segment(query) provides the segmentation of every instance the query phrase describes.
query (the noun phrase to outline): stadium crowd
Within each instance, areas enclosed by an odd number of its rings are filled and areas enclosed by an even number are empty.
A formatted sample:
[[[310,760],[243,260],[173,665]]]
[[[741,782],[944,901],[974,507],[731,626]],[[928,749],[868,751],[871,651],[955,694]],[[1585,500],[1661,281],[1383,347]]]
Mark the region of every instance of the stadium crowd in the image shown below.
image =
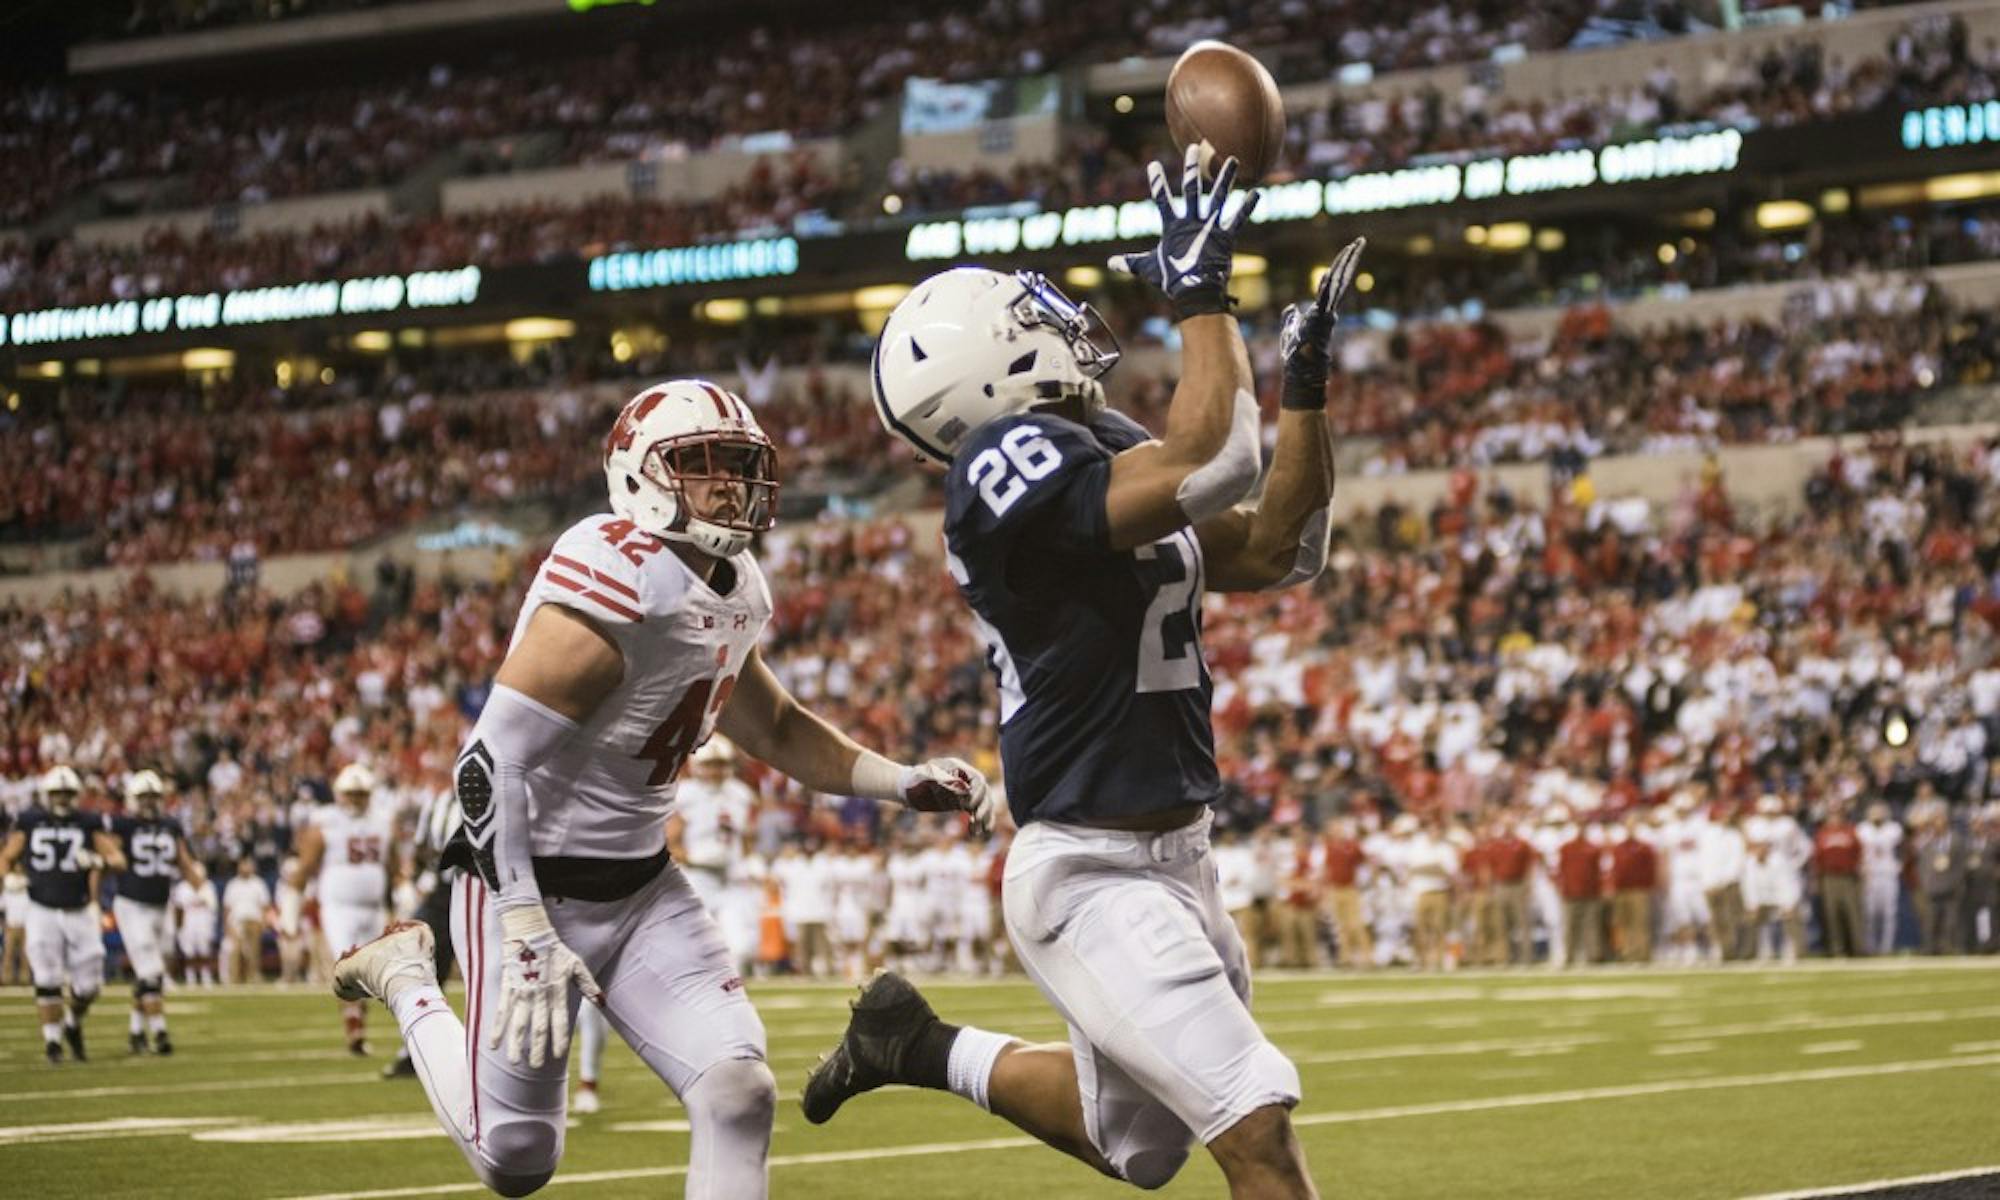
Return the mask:
[[[1738,515],[1714,472],[1659,510],[1566,480],[1540,506],[1461,472],[1431,512],[1387,507],[1341,530],[1329,576],[1304,593],[1211,599],[1204,632],[1214,673],[1225,888],[1254,942],[1287,963],[1318,962],[1328,930],[1344,962],[1527,961],[1522,906],[1555,962],[1604,956],[1610,908],[1622,912],[1617,952],[1636,960],[1803,953],[1807,911],[1814,944],[1842,952],[1897,944],[1885,902],[1915,910],[1924,949],[1993,948],[2000,816],[2000,440],[1954,447],[1884,435],[1848,442],[1808,483],[1799,511],[1760,522]],[[0,611],[0,696],[15,718],[0,749],[0,808],[31,803],[39,770],[66,761],[91,780],[97,805],[126,771],[154,764],[179,782],[176,807],[216,880],[247,870],[270,883],[338,765],[364,758],[389,782],[385,800],[413,817],[438,793],[506,642],[532,557],[429,583],[387,563],[370,587],[342,578],[281,598],[241,580],[217,595],[164,596],[139,575],[128,592]],[[765,652],[791,689],[862,740],[907,757],[958,751],[996,768],[983,651],[953,612],[949,581],[910,526],[889,521],[783,526],[764,546],[777,605]],[[871,804],[812,796],[752,764],[730,863],[749,906],[734,925],[745,958],[785,959],[824,888],[808,879],[787,904],[779,864],[823,854],[956,852],[957,831],[888,822]],[[1843,829],[1878,804],[1908,832],[1908,848],[1874,860],[1849,854]],[[892,952],[962,966],[979,939],[962,950],[896,936]],[[1866,942],[1849,928],[1848,895],[1876,921]]]
[[[394,357],[324,382],[303,378],[284,388],[246,381],[150,389],[79,380],[0,417],[0,542],[80,539],[78,562],[115,565],[267,555],[344,547],[468,503],[565,502],[597,477],[588,447],[633,380],[671,369],[658,351],[638,351],[621,363],[608,352],[554,348],[524,363],[459,354],[404,368]],[[1989,311],[1961,311],[1921,282],[1891,280],[1871,288],[1843,279],[1802,290],[1787,319],[1626,330],[1602,307],[1572,309],[1549,336],[1513,339],[1491,322],[1422,325],[1349,340],[1332,384],[1336,425],[1374,475],[1445,465],[1552,460],[1571,472],[1604,453],[1679,451],[1879,428],[1899,422],[1923,396],[1950,384],[1991,380],[2000,361],[2000,324]],[[735,373],[782,454],[795,494],[868,493],[897,476],[898,463],[852,373],[821,369],[783,377],[771,358],[710,364]],[[1144,420],[1163,414],[1174,379],[1133,369],[1112,377],[1115,395]],[[1275,328],[1253,332],[1253,354],[1270,368],[1276,352]],[[1261,371],[1266,411],[1275,411],[1275,368]],[[830,348],[815,341],[808,363]]]
[[[576,128],[558,159],[666,158],[735,130],[838,131],[842,96],[863,92],[878,103],[895,88],[867,71],[848,79],[846,40],[880,32],[868,24],[800,43],[809,62],[763,66],[774,74],[669,100],[646,91],[714,73],[665,71],[630,46],[560,82],[437,70],[409,88],[177,101],[20,89],[0,100],[0,227],[26,223],[98,182],[151,175],[189,176],[192,190],[175,202],[205,204],[384,185],[447,147],[467,147],[467,170],[505,170],[523,144],[515,135],[547,128]],[[806,212],[866,219],[888,208],[906,216],[1029,198],[1050,209],[1144,195],[1143,161],[1100,130],[1080,128],[1057,161],[1008,170],[931,171],[894,161],[882,189],[861,196],[850,179],[831,177],[800,156],[764,161],[744,184],[701,203],[599,202],[568,212],[547,205],[448,217],[414,215],[252,237],[157,230],[135,246],[0,240],[0,300],[22,306],[85,302],[377,270],[543,261],[580,256],[594,245],[657,246],[788,224]],[[1962,21],[1917,21],[1862,63],[1822,62],[1815,41],[1733,59],[1719,54],[1699,96],[1684,96],[1678,78],[1662,67],[1627,93],[1559,96],[1524,104],[1500,104],[1476,84],[1450,99],[1435,90],[1342,94],[1290,124],[1292,169],[1319,174],[1381,169],[1424,156],[1527,152],[1603,141],[1686,122],[1785,125],[1896,105],[1991,99],[2000,76],[2000,44],[1973,48]],[[908,54],[946,55],[977,34],[950,21],[916,23]],[[753,112],[699,121],[685,108],[716,104],[721,96],[742,97]],[[754,99],[783,86],[794,99],[766,107]],[[822,75],[841,79],[830,93],[805,86]],[[660,129],[673,129],[679,150],[658,142]],[[925,73],[896,53],[879,60]],[[1065,46],[1085,35],[1073,28],[1054,43]]]

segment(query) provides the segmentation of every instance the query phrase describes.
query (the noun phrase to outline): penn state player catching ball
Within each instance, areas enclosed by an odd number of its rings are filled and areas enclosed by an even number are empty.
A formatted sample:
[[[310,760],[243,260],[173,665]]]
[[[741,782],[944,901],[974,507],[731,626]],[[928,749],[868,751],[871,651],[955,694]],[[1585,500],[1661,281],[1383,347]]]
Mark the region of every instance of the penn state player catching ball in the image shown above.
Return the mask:
[[[1325,389],[1336,306],[1354,273],[1363,242],[1344,248],[1312,300],[1288,311],[1282,341],[1285,375],[1277,447],[1260,503],[1242,506],[1260,476],[1259,422],[1248,359],[1226,292],[1234,238],[1257,196],[1229,204],[1236,162],[1225,161],[1207,188],[1191,149],[1178,193],[1155,163],[1150,186],[1164,226],[1158,248],[1111,262],[1165,292],[1181,329],[1184,362],[1161,441],[1105,406],[1099,380],[1118,354],[1091,339],[1098,320],[1035,274],[953,268],[920,284],[889,317],[875,352],[874,398],[889,430],[948,471],[945,531],[950,567],[987,645],[998,683],[1007,798],[1020,831],[1005,865],[1003,917],[1025,969],[1071,1027],[1069,1044],[1030,1045],[998,1033],[943,1024],[908,981],[884,972],[863,988],[844,1038],[808,1079],[803,1098],[807,1119],[824,1123],[852,1096],[892,1082],[952,1090],[1111,1177],[1155,1189],[1176,1175],[1197,1139],[1210,1149],[1238,1199],[1316,1196],[1288,1114],[1301,1095],[1297,1071],[1251,1019],[1245,949],[1220,902],[1208,844],[1209,806],[1220,794],[1210,718],[1211,681],[1199,646],[1201,594],[1289,587],[1316,578],[1326,559],[1334,478]]]
[[[990,826],[994,801],[983,775],[955,758],[904,766],[861,747],[794,700],[762,662],[756,647],[773,605],[749,542],[774,522],[778,486],[773,448],[743,400],[705,381],[680,380],[647,389],[628,403],[612,429],[604,459],[613,512],[579,521],[557,541],[530,589],[494,689],[460,758],[455,782],[464,826],[446,861],[464,864],[453,895],[453,939],[469,990],[466,1021],[451,1012],[437,983],[428,926],[404,922],[337,963],[334,989],[343,999],[380,998],[391,1008],[436,1113],[482,1182],[504,1196],[528,1195],[551,1178],[563,1149],[569,1032],[580,997],[589,999],[686,1106],[692,1136],[685,1194],[705,1200],[753,1200],[764,1195],[776,1097],[761,1026],[718,928],[664,846],[679,770],[713,730],[817,792],[898,802],[922,811],[961,811]]]

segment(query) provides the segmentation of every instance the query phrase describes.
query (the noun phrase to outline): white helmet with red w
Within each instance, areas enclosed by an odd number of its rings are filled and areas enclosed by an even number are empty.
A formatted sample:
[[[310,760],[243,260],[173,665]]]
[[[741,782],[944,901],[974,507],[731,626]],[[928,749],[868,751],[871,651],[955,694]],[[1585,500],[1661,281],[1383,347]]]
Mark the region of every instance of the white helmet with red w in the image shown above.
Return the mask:
[[[644,390],[624,406],[607,441],[604,464],[613,512],[660,538],[687,543],[706,554],[724,559],[745,550],[754,534],[770,529],[775,521],[777,493],[775,450],[741,397],[703,380],[674,380]],[[690,500],[690,484],[700,493],[700,503]]]

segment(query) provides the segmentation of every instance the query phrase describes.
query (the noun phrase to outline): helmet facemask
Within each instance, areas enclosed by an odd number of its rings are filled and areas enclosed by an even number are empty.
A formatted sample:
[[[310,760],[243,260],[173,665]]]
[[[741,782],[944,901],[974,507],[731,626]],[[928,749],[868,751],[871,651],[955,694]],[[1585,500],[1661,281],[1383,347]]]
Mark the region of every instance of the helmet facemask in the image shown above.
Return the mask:
[[[775,524],[779,489],[774,448],[759,436],[731,433],[701,433],[657,441],[642,455],[639,486],[650,485],[664,494],[662,508],[673,513],[665,528],[650,531],[668,539],[684,541],[712,557],[728,558],[745,549],[755,535],[769,530]]]

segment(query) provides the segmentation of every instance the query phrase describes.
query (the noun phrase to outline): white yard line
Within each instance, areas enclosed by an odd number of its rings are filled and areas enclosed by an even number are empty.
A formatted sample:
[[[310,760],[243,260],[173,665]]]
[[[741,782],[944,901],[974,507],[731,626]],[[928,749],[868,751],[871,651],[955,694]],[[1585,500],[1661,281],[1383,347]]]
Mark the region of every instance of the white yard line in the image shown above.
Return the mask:
[[[1651,1055],[1663,1057],[1714,1052],[1718,1044],[1711,1041],[1688,1041],[1657,1044],[1651,1050]]]
[[[1949,1182],[1991,1175],[2000,1175],[2000,1163],[1985,1166],[1953,1171],[1895,1178],[1880,1179],[1805,1190],[1768,1193],[1743,1198],[1745,1200],[1822,1200],[1826,1198],[1851,1196],[1887,1188]]]
[[[60,1142],[186,1134],[205,1127],[235,1123],[241,1118],[215,1117],[211,1118],[123,1118],[100,1121],[0,1127],[0,1146],[30,1143],[39,1145]]]
[[[1861,1050],[1865,1043],[1860,1040],[1838,1040],[1825,1042],[1809,1043],[1800,1047],[1800,1054],[1810,1056],[1849,1053]]]
[[[2000,1054],[1966,1058],[1922,1060],[1753,1075],[1699,1077],[1690,1079],[1553,1092],[1542,1092],[1341,1112],[1294,1114],[1293,1123],[1299,1126],[1353,1124],[1485,1111],[1506,1110],[1655,1095],[1827,1081],[2000,1065]],[[772,1156],[771,1168],[870,1161],[1032,1147],[1040,1143],[1022,1136],[970,1141],[928,1143],[821,1153]],[[465,1183],[310,1195],[287,1200],[397,1200],[404,1197],[475,1194],[486,1190],[481,1183]],[[677,1177],[686,1173],[685,1164],[650,1168],[558,1175],[547,1186],[583,1184]]]

